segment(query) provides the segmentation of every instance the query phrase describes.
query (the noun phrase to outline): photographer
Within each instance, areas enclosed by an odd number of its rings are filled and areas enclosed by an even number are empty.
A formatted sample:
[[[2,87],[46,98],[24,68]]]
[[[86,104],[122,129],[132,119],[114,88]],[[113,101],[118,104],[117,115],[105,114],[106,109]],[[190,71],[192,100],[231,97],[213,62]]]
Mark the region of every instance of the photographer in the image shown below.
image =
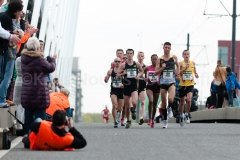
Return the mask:
[[[61,92],[59,91],[63,88],[65,88],[59,84],[59,82],[58,78],[54,78],[53,80],[52,91],[55,92]]]
[[[24,148],[29,148],[33,150],[70,150],[83,148],[85,147],[87,143],[86,141],[79,131],[76,130],[73,126],[73,122],[71,118],[66,118],[66,112],[62,110],[57,110],[53,115],[52,123],[44,120],[38,119],[34,122],[31,124],[30,129],[31,131],[29,135],[24,137],[22,141],[24,144]],[[65,125],[67,125],[69,129],[68,133],[65,129]]]

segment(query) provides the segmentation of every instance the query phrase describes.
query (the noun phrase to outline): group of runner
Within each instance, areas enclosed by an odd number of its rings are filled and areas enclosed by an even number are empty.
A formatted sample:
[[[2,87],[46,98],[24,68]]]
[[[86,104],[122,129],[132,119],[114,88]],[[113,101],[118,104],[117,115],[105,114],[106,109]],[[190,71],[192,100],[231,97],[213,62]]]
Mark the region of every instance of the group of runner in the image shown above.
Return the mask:
[[[111,65],[111,69],[107,73],[104,79],[106,84],[111,77],[111,88],[110,95],[112,103],[112,112],[114,123],[114,128],[118,128],[118,125],[121,120],[121,126],[125,126],[124,119],[125,117],[127,119],[126,124],[126,128],[131,128],[132,120],[136,120],[136,109],[138,100],[139,98],[141,106],[140,109],[140,114],[139,125],[144,124],[144,113],[145,99],[147,94],[149,100],[148,109],[148,125],[154,128],[154,122],[159,94],[161,97],[161,111],[163,115],[163,128],[168,128],[168,117],[173,118],[172,110],[175,94],[175,87],[176,79],[180,79],[179,95],[180,99],[180,104],[179,108],[180,116],[179,120],[180,126],[183,126],[185,119],[187,124],[190,123],[189,114],[191,104],[192,92],[194,85],[194,77],[198,79],[195,63],[189,59],[191,53],[187,50],[183,50],[182,55],[184,60],[179,62],[177,56],[170,54],[171,48],[171,42],[165,42],[163,46],[164,54],[159,57],[154,53],[151,57],[151,65],[147,66],[143,63],[145,57],[143,52],[138,52],[137,57],[137,61],[133,61],[134,53],[134,49],[127,49],[125,55],[123,49],[117,49],[115,58]],[[183,113],[185,100],[186,102],[186,106],[185,113]],[[130,114],[131,112],[131,119],[130,119]]]

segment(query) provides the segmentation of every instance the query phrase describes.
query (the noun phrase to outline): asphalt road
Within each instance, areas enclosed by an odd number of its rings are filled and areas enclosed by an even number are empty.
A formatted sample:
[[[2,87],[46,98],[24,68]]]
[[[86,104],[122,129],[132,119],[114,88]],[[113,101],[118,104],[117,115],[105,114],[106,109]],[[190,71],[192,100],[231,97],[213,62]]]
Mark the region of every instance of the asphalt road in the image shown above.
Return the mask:
[[[175,123],[169,124],[168,129],[161,129],[162,124],[156,124],[155,128],[153,129],[146,125],[140,126],[134,123],[130,129],[125,129],[124,127],[114,128],[112,123],[106,124],[94,124],[80,123],[74,125],[83,134],[87,141],[87,146],[83,149],[71,151],[32,151],[28,149],[24,149],[21,142],[18,144],[1,158],[1,160],[56,160],[133,160],[153,160],[157,159],[166,160],[229,160],[227,159],[236,160],[240,160],[240,154],[239,149],[240,147],[240,125],[236,124],[204,123],[205,124],[194,123],[186,125],[182,127]]]

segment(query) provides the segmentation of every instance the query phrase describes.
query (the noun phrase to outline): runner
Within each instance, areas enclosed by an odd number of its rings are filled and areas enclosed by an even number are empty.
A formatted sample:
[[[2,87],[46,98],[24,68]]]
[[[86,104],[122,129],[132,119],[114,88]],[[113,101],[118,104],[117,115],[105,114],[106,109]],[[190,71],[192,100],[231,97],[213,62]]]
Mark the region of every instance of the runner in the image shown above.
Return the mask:
[[[117,73],[119,69],[120,63],[121,62],[120,58],[115,58],[114,61],[115,64],[114,65],[115,67],[107,72],[107,74],[104,80],[106,84],[111,76],[111,90],[110,95],[112,103],[112,114],[114,122],[114,128],[118,128],[118,121],[116,115],[117,115],[116,112],[120,114],[122,110],[123,104],[123,77],[117,78]],[[119,120],[120,120],[120,115],[118,116]]]
[[[121,62],[121,63],[125,63],[126,61],[126,59],[124,57],[124,51],[121,49],[117,49],[116,52],[116,57],[120,58]],[[113,69],[115,64],[115,62],[112,62],[111,65],[111,69]]]
[[[183,122],[184,116],[183,112],[184,108],[184,104],[185,96],[188,98],[186,98],[187,100],[185,118],[186,123],[188,124],[190,123],[189,112],[190,110],[193,91],[194,85],[194,74],[196,79],[197,78],[199,77],[196,71],[196,69],[195,62],[191,61],[190,58],[190,53],[188,50],[184,50],[182,54],[182,55],[184,59],[183,61],[179,62],[180,68],[180,85],[179,89],[180,105],[180,122],[179,120],[180,126],[183,126],[184,124]]]
[[[171,47],[171,43],[169,42],[165,42],[163,47],[164,53],[164,55],[159,58],[158,57],[157,64],[155,74],[155,75],[159,75],[160,73],[160,82],[162,105],[162,112],[164,117],[164,121],[163,128],[167,128],[168,124],[167,115],[167,113],[169,118],[173,117],[172,116],[172,107],[175,94],[175,77],[179,78],[179,66],[177,57],[174,55],[170,54]],[[168,106],[166,109],[167,94],[168,92]],[[175,71],[175,64],[177,68]]]
[[[160,90],[159,79],[159,75],[157,76],[154,75],[155,70],[158,57],[156,54],[153,54],[151,57],[151,59],[152,65],[149,66],[144,69],[144,71],[148,73],[148,83],[146,89],[147,87],[147,95],[149,100],[148,111],[149,116],[148,125],[150,125],[152,129],[153,127],[154,129],[154,120],[156,112],[157,104],[159,96]]]
[[[118,74],[119,79],[123,74],[124,76],[124,98],[125,112],[127,119],[126,128],[130,128],[131,124],[130,117],[129,119],[130,114],[129,112],[131,102],[133,106],[133,108],[131,108],[132,118],[134,121],[136,118],[136,107],[138,98],[138,94],[137,92],[138,88],[137,88],[139,76],[140,78],[143,74],[143,70],[140,64],[139,63],[134,61],[133,58],[134,54],[134,50],[132,49],[127,49],[126,53],[127,55],[127,60],[125,64],[121,64]],[[132,98],[132,101],[130,101],[130,98]],[[138,72],[138,71],[140,71],[139,75]]]
[[[144,122],[143,118],[144,116],[145,106],[146,90],[146,84],[145,77],[146,79],[146,74],[142,74],[144,75],[140,78],[139,79],[138,94],[140,102],[140,116],[139,125],[142,125]],[[144,57],[144,52],[138,52],[138,56],[137,56],[139,64],[141,65],[143,70],[146,68],[145,64],[143,63]]]
[[[121,119],[121,126],[125,126],[126,120],[125,110],[125,106],[123,105],[122,113],[121,116],[122,116]],[[124,62],[125,63],[127,59],[127,55],[125,54],[124,54],[122,62]],[[117,112],[118,115],[116,116],[120,116],[119,115]]]
[[[116,57],[120,58],[121,62],[121,64],[126,62],[127,57],[126,54],[125,55],[123,49],[117,49],[116,52]],[[123,110],[120,112],[117,112],[117,121],[120,122],[121,114],[122,111],[122,113],[121,126],[125,126],[124,122],[124,118],[125,114],[124,108],[123,106]],[[113,69],[115,64],[115,62],[112,62],[111,65],[111,69]]]
[[[109,117],[110,112],[109,111],[107,107],[107,106],[106,104],[105,108],[101,113],[103,117],[104,123],[108,123]]]

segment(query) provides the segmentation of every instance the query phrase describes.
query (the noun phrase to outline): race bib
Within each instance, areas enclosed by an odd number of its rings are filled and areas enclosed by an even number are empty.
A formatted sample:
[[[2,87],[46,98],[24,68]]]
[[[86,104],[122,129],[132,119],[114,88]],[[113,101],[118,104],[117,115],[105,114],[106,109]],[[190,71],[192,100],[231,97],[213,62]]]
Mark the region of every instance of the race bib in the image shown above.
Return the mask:
[[[149,78],[150,82],[155,83],[155,82],[159,82],[158,77],[157,75],[154,75],[154,72],[150,73],[149,71]]]
[[[115,88],[120,88],[122,83],[122,79],[113,79],[112,83],[112,87]]]
[[[163,78],[166,79],[172,79],[173,77],[173,71],[171,71],[165,70],[167,71],[163,71]]]
[[[193,76],[191,71],[188,72],[188,71],[184,72],[183,73],[183,80],[193,80]]]
[[[106,114],[104,114],[104,117],[108,117],[108,115]]]
[[[137,73],[136,69],[127,69],[127,78],[135,78],[136,77]]]

